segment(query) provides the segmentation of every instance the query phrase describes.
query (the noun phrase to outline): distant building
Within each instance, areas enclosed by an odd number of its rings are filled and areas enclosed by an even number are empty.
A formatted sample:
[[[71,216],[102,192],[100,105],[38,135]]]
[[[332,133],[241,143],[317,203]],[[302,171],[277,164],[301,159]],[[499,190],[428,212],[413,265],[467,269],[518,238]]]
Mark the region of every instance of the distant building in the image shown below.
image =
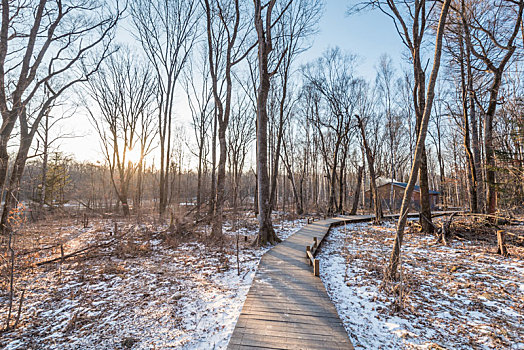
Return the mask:
[[[399,210],[401,206],[402,200],[407,183],[394,181],[389,180],[385,182],[377,182],[378,192],[381,198],[381,202],[383,210]],[[411,207],[416,210],[420,209],[420,186],[415,186],[412,196]],[[440,192],[431,190],[429,192],[431,209],[435,209],[437,207],[438,199]],[[366,204],[369,205],[371,198],[371,191],[367,190],[365,193]],[[391,197],[391,189],[393,186],[393,194]],[[390,203],[390,198],[393,200]]]

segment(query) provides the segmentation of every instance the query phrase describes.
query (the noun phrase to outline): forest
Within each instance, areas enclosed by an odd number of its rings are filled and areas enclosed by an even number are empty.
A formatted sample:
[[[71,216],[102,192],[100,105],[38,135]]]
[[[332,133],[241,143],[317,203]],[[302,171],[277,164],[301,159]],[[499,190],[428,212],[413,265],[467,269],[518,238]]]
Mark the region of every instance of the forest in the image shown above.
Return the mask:
[[[261,0],[2,0],[0,35],[0,212],[0,347],[7,349],[238,349],[248,348],[317,349],[461,349],[524,348],[524,43],[523,0]],[[368,27],[393,31],[399,52],[382,51],[380,42],[368,44],[382,53],[372,62],[373,72],[364,70],[367,47],[316,44],[334,7],[344,10],[344,22],[373,13],[378,20]],[[329,324],[308,338],[273,325],[250,326],[251,319],[293,327]],[[312,296],[320,276],[319,311],[298,301]],[[252,307],[269,294],[274,299],[270,309]],[[330,338],[338,329],[325,319],[340,321],[341,338]],[[88,147],[97,147],[97,158],[86,157]]]

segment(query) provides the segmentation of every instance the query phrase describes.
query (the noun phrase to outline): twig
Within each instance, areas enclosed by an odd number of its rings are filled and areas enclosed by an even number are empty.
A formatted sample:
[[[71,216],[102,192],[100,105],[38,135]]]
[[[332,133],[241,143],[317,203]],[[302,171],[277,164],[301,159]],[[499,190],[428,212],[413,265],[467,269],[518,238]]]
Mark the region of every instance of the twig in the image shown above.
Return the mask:
[[[13,329],[17,329],[16,328],[19,322],[21,314],[24,297],[25,293],[25,289],[23,289],[21,295],[20,299],[19,304],[17,315],[13,328]]]

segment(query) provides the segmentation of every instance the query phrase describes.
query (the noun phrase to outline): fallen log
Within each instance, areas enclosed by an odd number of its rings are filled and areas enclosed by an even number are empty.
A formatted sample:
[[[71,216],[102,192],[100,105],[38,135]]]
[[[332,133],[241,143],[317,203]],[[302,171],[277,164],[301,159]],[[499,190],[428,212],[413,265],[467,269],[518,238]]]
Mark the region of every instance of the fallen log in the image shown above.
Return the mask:
[[[63,245],[61,245],[61,253],[58,257],[36,263],[31,266],[40,266],[60,261],[64,261],[69,258],[84,254],[88,252],[96,249],[105,248],[110,246],[121,241],[121,239],[125,237],[128,233],[132,231],[132,226],[126,232],[115,238],[107,242],[94,245],[66,254],[64,254],[63,249]]]
[[[80,255],[84,254],[92,250],[100,248],[105,248],[110,246],[114,244],[119,240],[115,239],[114,240],[104,243],[87,247],[73,252],[68,254],[61,254],[61,256],[48,260],[35,263],[34,265],[36,266],[40,266],[60,261],[62,262],[66,259]]]

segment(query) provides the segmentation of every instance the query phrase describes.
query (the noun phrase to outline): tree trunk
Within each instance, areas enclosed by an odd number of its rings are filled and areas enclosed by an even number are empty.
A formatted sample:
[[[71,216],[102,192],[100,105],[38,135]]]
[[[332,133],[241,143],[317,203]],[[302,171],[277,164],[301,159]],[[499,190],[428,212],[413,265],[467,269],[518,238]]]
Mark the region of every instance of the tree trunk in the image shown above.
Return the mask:
[[[398,279],[398,267],[400,263],[400,251],[403,239],[404,230],[407,220],[407,216],[413,192],[418,174],[422,156],[424,152],[424,146],[428,125],[433,103],[435,85],[439,71],[442,48],[442,40],[447,16],[451,0],[444,0],[438,25],[433,66],[427,90],[427,96],[421,121],[415,151],[414,159],[409,179],[404,194],[392,252],[386,274],[386,278],[393,280]]]
[[[278,130],[277,134],[276,147],[273,156],[273,164],[271,185],[270,202],[272,209],[275,208],[275,199],[276,191],[278,180],[279,168],[279,164],[281,149],[282,142],[284,130],[284,112],[285,102],[287,94],[287,76],[283,85],[282,96],[279,105],[279,119]]]
[[[459,44],[460,46],[460,61],[461,83],[461,91],[464,126],[464,147],[466,152],[468,165],[469,195],[470,209],[472,213],[477,213],[478,209],[477,205],[478,201],[477,196],[477,182],[476,175],[477,175],[474,158],[470,145],[470,127],[468,111],[469,109],[468,103],[470,102],[469,95],[467,91],[467,85],[470,79],[466,77],[466,72],[464,64],[464,44],[461,36]]]
[[[422,152],[420,168],[419,180],[420,188],[420,222],[423,232],[428,233],[434,233],[434,227],[432,223],[432,218],[430,202],[429,187],[428,170],[426,150],[424,145]]]
[[[12,211],[18,204],[20,187],[21,181],[25,167],[28,154],[32,141],[32,135],[22,135],[18,151],[9,180],[7,187],[6,195],[0,224],[4,233],[11,231],[10,223],[8,219]]]
[[[290,182],[292,188],[293,196],[295,204],[296,212],[299,216],[303,214],[302,200],[301,199],[302,194],[299,195],[295,178],[293,171],[293,167],[290,163],[287,150],[286,144],[284,141],[283,146],[284,154],[284,158],[283,162],[287,172],[287,176]]]
[[[9,154],[7,149],[9,140],[16,121],[22,112],[21,108],[13,108],[12,111],[2,111],[2,117],[3,121],[0,130],[0,186],[2,189],[0,201],[5,199],[6,182],[8,174],[9,164]]]
[[[137,170],[136,191],[135,195],[135,199],[133,203],[134,207],[134,211],[135,211],[141,207],[142,198],[143,186],[143,173],[144,163],[143,156],[141,156],[138,166]]]
[[[271,35],[271,28],[264,28],[262,17],[262,5],[260,0],[255,0],[255,26],[258,37],[258,53],[259,75],[259,83],[257,99],[257,158],[258,194],[258,200],[259,212],[258,216],[259,224],[259,231],[256,243],[259,245],[264,245],[268,243],[276,243],[280,241],[273,228],[271,217],[270,188],[268,169],[268,145],[267,141],[268,129],[267,101],[270,88],[270,74],[268,70],[268,58],[269,54],[272,50]],[[266,18],[270,24],[271,12],[276,0],[272,0],[267,5],[266,14]]]
[[[217,124],[217,111],[215,107],[215,110],[213,128],[212,145],[211,150],[212,154],[211,184],[211,191],[209,203],[209,210],[208,212],[210,217],[212,217],[214,213],[215,209],[216,185],[216,156]]]
[[[39,208],[42,212],[45,202],[46,192],[46,184],[48,160],[48,150],[49,146],[48,142],[49,132],[49,113],[45,113],[45,127],[44,131],[43,150],[42,168],[41,191],[40,195]]]
[[[267,113],[266,109],[267,97],[270,86],[269,83],[269,75],[266,79],[261,79],[260,86],[258,90],[257,107],[257,166],[258,188],[258,204],[259,212],[258,216],[259,224],[259,232],[257,242],[260,246],[269,243],[275,243],[279,241],[272,226],[269,186],[270,188],[267,164]]]
[[[496,108],[498,101],[498,95],[502,79],[502,72],[494,72],[494,82],[491,88],[490,99],[489,105],[485,116],[484,125],[484,138],[485,164],[487,191],[487,208],[486,212],[489,214],[494,214],[497,210],[497,195],[495,163],[495,151],[493,143],[493,124]]]
[[[498,230],[497,233],[497,246],[498,244],[497,254],[499,254],[505,257],[509,257],[509,253],[507,249],[505,237],[505,232],[502,230]]]
[[[197,178],[197,198],[196,217],[199,218],[200,216],[200,210],[202,202],[201,196],[202,188],[202,165],[204,160],[203,157],[203,148],[204,144],[202,139],[200,142],[198,161]]]
[[[335,146],[335,150],[333,156],[332,162],[333,166],[331,170],[329,185],[329,203],[328,212],[329,214],[333,214],[336,210],[336,173],[338,157],[339,148],[339,144],[338,142]]]
[[[475,172],[474,181],[476,191],[475,195],[477,202],[475,205],[477,213],[481,210],[484,199],[483,191],[481,186],[478,185],[482,183],[481,152],[480,147],[478,123],[476,114],[476,110],[474,96],[474,80],[471,63],[471,54],[470,47],[466,44],[466,54],[465,52],[467,71],[467,86],[469,102],[469,111],[470,109],[469,117],[471,124],[471,145],[473,156],[473,164]],[[469,35],[469,33],[465,33],[465,35]]]
[[[374,165],[374,161],[373,156],[371,150],[368,145],[364,127],[360,115],[358,118],[358,122],[366,155],[370,180],[371,194],[373,198],[373,204],[375,217],[374,218],[374,224],[380,224],[383,218],[383,214],[381,204],[381,200],[376,184],[376,177]]]
[[[339,201],[337,210],[339,213],[343,213],[344,207],[344,203],[345,183],[344,185],[345,175],[346,162],[347,152],[347,144],[344,149],[343,156],[341,160],[340,166],[339,187]]]
[[[358,171],[357,180],[353,193],[354,193],[352,208],[350,212],[350,215],[355,215],[357,212],[358,204],[359,202],[360,192],[362,185],[362,181],[364,166],[360,166]]]
[[[259,211],[258,200],[258,177],[256,173],[254,173],[255,180],[255,184],[254,201],[254,211],[255,215],[258,215]]]

